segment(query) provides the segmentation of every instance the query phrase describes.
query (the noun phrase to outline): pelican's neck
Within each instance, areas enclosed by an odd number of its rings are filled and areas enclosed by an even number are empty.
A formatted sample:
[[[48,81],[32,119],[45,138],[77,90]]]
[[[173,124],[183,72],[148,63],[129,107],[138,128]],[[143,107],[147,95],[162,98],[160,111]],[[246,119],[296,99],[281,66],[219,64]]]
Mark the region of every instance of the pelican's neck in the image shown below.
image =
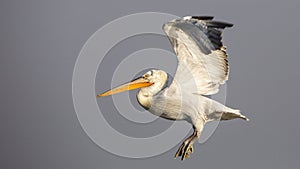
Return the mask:
[[[137,95],[137,98],[140,105],[146,109],[149,109],[151,106],[151,102],[152,96],[150,96],[144,93],[140,90]]]
[[[151,107],[151,103],[153,96],[154,96],[163,90],[167,87],[168,75],[165,75],[167,76],[159,80],[152,85],[148,87],[140,88],[142,89],[138,92],[137,97],[138,101],[145,109],[149,109]]]

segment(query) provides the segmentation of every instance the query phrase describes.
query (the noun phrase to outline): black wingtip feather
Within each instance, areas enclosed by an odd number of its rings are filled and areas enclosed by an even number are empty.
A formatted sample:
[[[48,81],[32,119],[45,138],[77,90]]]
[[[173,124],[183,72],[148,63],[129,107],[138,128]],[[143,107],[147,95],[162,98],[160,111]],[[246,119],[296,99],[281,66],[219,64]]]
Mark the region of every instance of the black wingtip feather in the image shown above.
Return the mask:
[[[232,27],[233,25],[233,24],[225,22],[215,21],[206,21],[207,26],[217,28],[223,28],[223,29],[227,27]]]
[[[192,16],[193,19],[204,20],[211,20],[215,17],[211,16]]]

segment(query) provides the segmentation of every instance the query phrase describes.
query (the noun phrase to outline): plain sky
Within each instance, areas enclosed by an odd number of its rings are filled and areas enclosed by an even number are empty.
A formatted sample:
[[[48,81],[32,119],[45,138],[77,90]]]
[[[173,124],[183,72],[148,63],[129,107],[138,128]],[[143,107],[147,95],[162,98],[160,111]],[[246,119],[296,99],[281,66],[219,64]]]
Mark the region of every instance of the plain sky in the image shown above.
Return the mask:
[[[299,168],[300,146],[299,103],[300,87],[299,48],[300,31],[299,15],[300,0],[280,0],[214,0],[174,1],[170,2],[154,0],[148,1],[129,1],[63,0],[8,0],[0,2],[0,32],[1,42],[0,49],[1,105],[0,132],[1,136],[0,147],[0,168],[55,169],[98,169],[119,168],[126,169],[141,168],[145,169],[162,168],[168,169],[185,168],[208,168],[248,169],[261,168],[266,169]],[[75,63],[81,49],[89,37],[100,28],[110,21],[129,14],[149,11],[169,13],[179,16],[192,15],[213,15],[218,19],[232,22],[236,25],[225,32],[224,37],[228,50],[231,69],[230,76],[227,86],[227,105],[239,108],[252,120],[248,123],[238,120],[222,122],[213,135],[205,144],[195,144],[195,152],[191,158],[183,162],[172,158],[178,146],[161,155],[144,159],[133,159],[117,156],[105,151],[92,142],[83,130],[76,116],[72,99],[72,74]],[[146,35],[129,39],[117,45],[107,56],[112,57],[120,57],[148,46],[171,49],[168,40],[164,37]],[[114,113],[104,115],[113,127],[132,136],[139,130],[141,138],[149,134],[155,134],[167,127],[171,122],[161,119],[147,127],[141,127],[137,124],[123,119]],[[102,86],[97,86],[96,90],[103,90],[110,87],[108,82]],[[100,85],[101,80],[99,75],[95,84]],[[136,102],[132,100],[137,109],[141,109]]]

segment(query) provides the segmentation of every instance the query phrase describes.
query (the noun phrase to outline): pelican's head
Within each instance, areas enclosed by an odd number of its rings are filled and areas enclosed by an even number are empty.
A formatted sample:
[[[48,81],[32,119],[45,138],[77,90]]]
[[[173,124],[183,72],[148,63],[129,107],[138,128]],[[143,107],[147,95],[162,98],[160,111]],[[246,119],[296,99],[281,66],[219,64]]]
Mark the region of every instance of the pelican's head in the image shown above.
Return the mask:
[[[148,96],[152,96],[154,95],[163,89],[167,84],[168,77],[167,73],[161,70],[150,70],[142,76],[131,81],[127,83],[110,90],[101,94],[98,94],[97,97],[100,97],[107,96],[125,91],[141,88],[141,91],[138,93],[140,93],[147,97]]]

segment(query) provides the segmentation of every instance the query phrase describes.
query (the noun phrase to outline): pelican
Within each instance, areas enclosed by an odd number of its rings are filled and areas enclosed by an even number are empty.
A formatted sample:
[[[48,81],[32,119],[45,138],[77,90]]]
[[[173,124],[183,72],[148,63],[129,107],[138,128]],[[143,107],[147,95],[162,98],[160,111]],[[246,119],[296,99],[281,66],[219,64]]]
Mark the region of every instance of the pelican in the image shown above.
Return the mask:
[[[169,75],[165,71],[155,69],[149,71],[142,76],[118,87],[97,95],[97,98],[135,89],[141,88],[137,95],[137,99],[140,105],[153,114],[171,120],[184,120],[192,124],[193,130],[192,135],[185,139],[175,154],[175,158],[180,157],[182,161],[188,158],[193,151],[193,144],[200,136],[204,126],[207,122],[219,120],[229,120],[239,118],[249,121],[249,119],[240,113],[240,110],[230,108],[208,97],[209,96],[217,93],[220,85],[225,83],[228,79],[229,71],[226,49],[222,42],[222,32],[225,28],[234,26],[232,24],[213,20],[213,16],[186,16],[184,17],[172,20],[163,25],[163,29],[170,41],[178,58],[178,66],[174,77],[172,83],[168,86]]]

